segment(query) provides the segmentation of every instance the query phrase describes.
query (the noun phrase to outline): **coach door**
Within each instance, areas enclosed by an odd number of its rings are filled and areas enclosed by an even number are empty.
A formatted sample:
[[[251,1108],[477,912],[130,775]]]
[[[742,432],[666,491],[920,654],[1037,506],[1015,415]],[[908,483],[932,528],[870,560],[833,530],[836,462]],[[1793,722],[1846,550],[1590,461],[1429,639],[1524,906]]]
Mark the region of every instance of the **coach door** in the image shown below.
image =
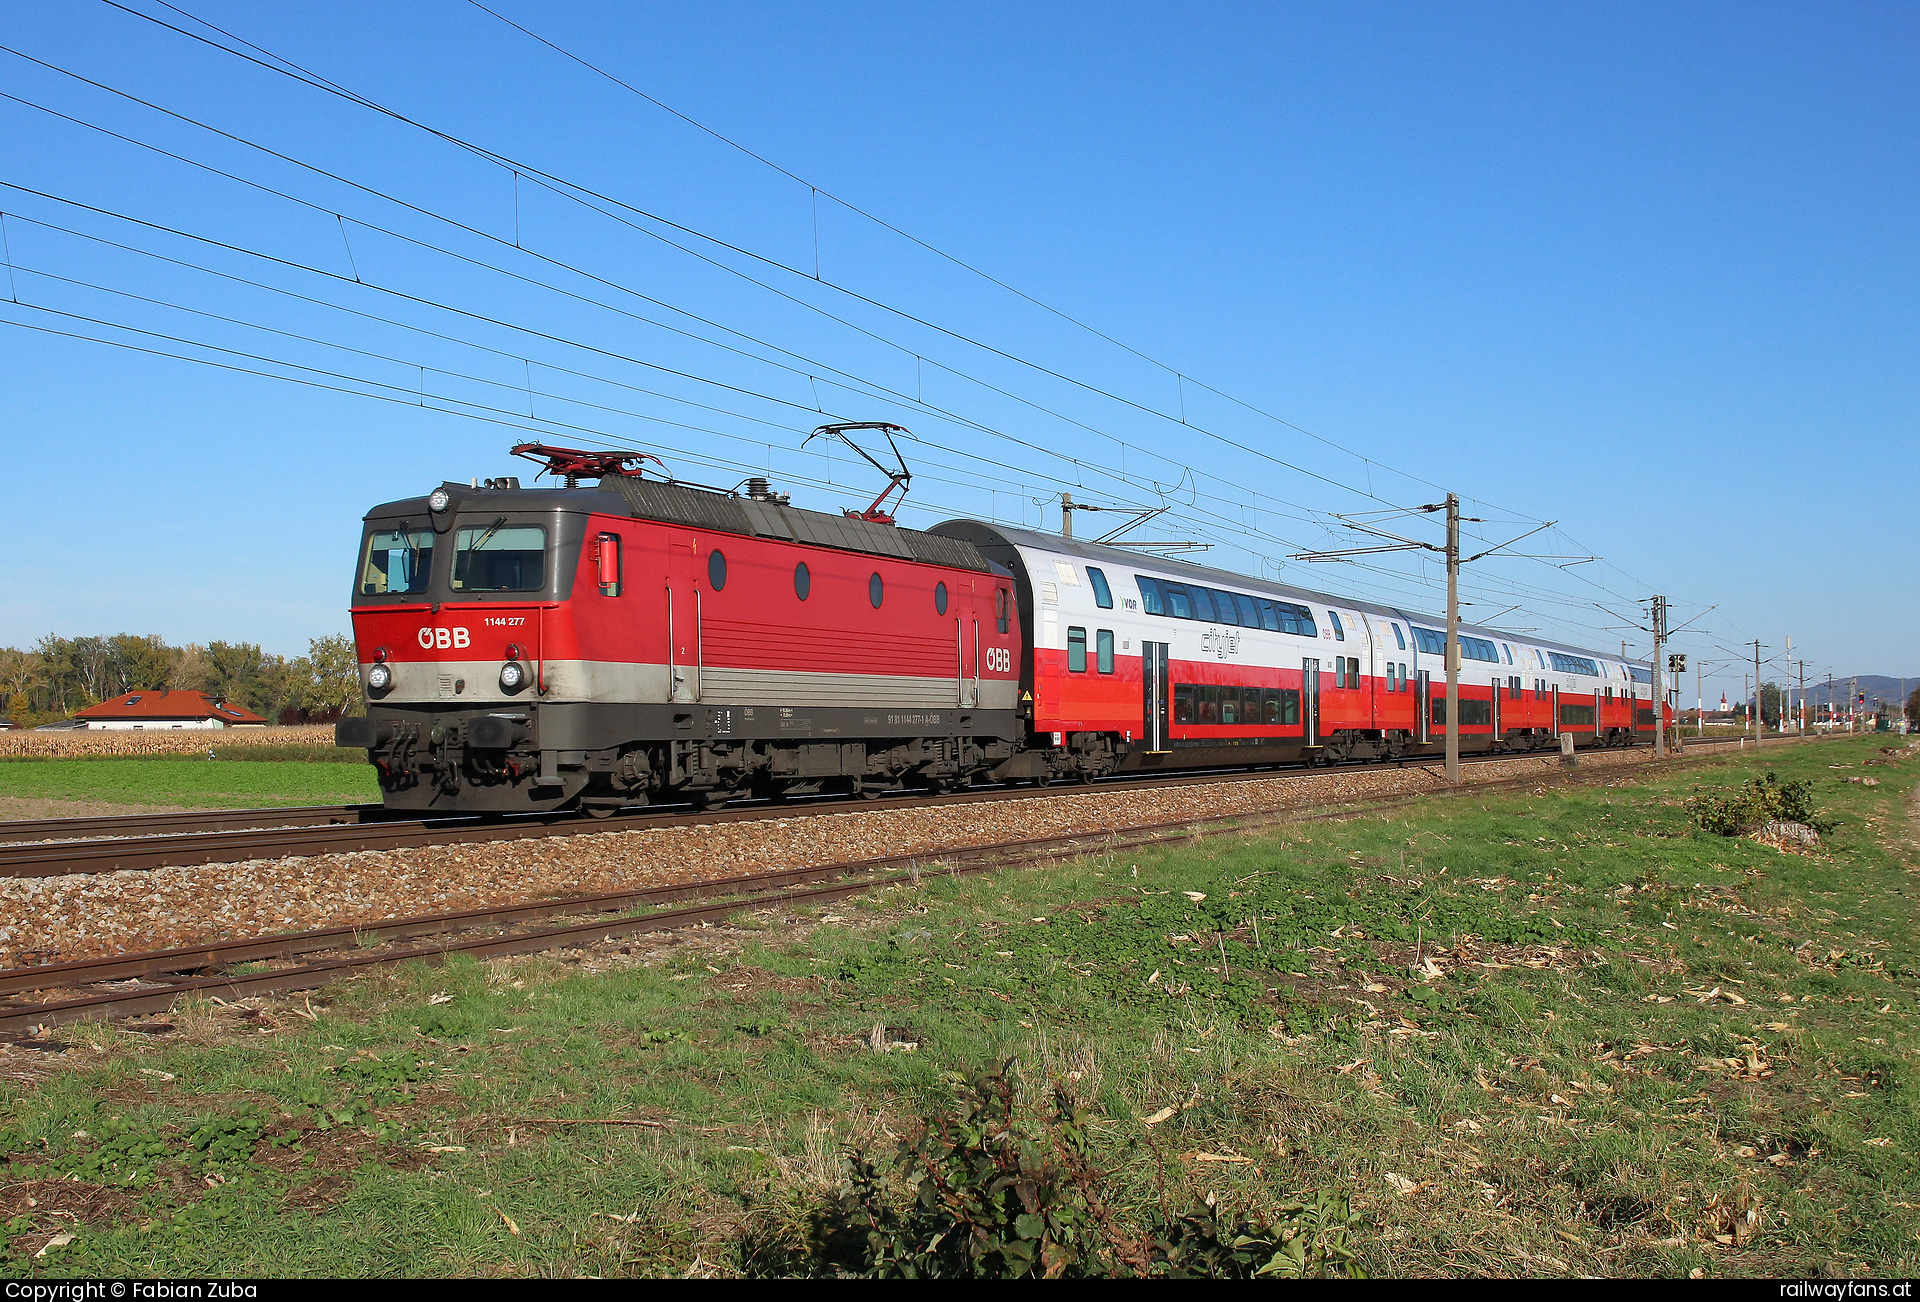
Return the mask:
[[[1171,749],[1169,743],[1170,676],[1169,643],[1143,642],[1142,651],[1144,726],[1143,737],[1150,753],[1164,753]]]
[[[1421,670],[1417,672],[1416,685],[1416,741],[1421,744],[1430,743],[1432,735],[1431,683],[1430,671]]]
[[[1303,658],[1303,701],[1304,745],[1315,746],[1320,745],[1320,661],[1316,658]]]
[[[699,670],[703,655],[701,632],[702,597],[699,590],[698,539],[692,534],[670,532],[666,572],[665,607],[670,702],[690,704],[699,700]]]
[[[1490,709],[1491,737],[1496,741],[1504,734],[1501,725],[1502,684],[1500,678],[1494,678],[1493,683]]]

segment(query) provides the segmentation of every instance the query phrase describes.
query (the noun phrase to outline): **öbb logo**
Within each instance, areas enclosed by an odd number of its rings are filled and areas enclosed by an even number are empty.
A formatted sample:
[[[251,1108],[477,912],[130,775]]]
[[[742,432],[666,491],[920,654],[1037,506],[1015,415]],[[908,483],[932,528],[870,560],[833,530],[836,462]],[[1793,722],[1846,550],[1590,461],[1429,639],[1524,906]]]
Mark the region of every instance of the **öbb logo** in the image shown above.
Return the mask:
[[[464,627],[445,628],[423,627],[418,632],[417,639],[422,649],[464,649],[470,646],[470,631]]]
[[[986,651],[985,659],[988,672],[1004,673],[1011,672],[1011,653],[1008,648],[1000,647],[989,647]]]

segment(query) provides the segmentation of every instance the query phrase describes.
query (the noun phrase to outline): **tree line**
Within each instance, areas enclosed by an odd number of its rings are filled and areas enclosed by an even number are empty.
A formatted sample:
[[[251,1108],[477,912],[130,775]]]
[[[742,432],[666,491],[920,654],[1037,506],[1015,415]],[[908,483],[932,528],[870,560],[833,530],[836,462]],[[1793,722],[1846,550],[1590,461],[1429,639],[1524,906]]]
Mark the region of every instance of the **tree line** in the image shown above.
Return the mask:
[[[361,682],[354,642],[347,634],[310,639],[308,655],[290,658],[268,653],[255,643],[214,641],[173,647],[158,635],[62,636],[49,634],[28,648],[0,647],[0,698],[14,727],[32,726],[69,717],[77,711],[133,690],[194,690],[256,712],[272,722],[290,723],[335,718],[362,708]]]

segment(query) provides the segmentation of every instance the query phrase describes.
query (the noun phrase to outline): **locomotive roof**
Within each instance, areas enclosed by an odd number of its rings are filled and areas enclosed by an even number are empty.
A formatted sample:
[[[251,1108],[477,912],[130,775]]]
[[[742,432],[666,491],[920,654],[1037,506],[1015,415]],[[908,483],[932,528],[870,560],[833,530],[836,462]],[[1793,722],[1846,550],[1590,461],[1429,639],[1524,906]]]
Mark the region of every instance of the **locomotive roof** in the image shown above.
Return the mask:
[[[600,479],[600,489],[618,494],[636,517],[754,536],[781,539],[836,549],[987,572],[990,565],[971,541],[784,505],[779,503],[678,484],[623,476]]]
[[[1335,595],[1175,559],[1023,529],[967,520],[950,520],[933,527],[937,531],[959,526],[993,535],[1011,545],[1125,567],[1131,570],[1298,601],[1322,603],[1445,628],[1444,615],[1433,615],[1340,595]],[[1460,630],[1541,648],[1586,656],[1601,656],[1610,661],[1623,662],[1618,655],[1541,638],[1532,634],[1516,634],[1462,620]],[[1650,662],[1624,661],[1642,667]]]
[[[629,477],[600,478],[597,488],[482,488],[451,482],[441,485],[454,497],[456,510],[475,500],[517,509],[595,511],[731,533],[799,542],[834,549],[984,572],[994,569],[972,541],[795,507],[701,487]],[[367,518],[427,510],[424,496],[375,506]]]

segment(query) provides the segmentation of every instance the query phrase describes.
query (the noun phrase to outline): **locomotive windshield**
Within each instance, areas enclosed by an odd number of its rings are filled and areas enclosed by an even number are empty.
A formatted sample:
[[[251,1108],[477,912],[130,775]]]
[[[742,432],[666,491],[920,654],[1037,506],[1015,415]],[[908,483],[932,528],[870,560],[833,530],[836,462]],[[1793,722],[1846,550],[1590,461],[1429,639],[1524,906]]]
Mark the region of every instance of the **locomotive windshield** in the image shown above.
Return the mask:
[[[384,529],[376,528],[369,534],[359,588],[363,595],[425,592],[430,578],[434,535],[431,529],[413,529],[404,522],[396,527]]]
[[[536,591],[543,587],[546,529],[536,525],[508,525],[503,517],[484,527],[460,528],[455,532],[455,553],[450,587],[456,592],[481,592]]]

